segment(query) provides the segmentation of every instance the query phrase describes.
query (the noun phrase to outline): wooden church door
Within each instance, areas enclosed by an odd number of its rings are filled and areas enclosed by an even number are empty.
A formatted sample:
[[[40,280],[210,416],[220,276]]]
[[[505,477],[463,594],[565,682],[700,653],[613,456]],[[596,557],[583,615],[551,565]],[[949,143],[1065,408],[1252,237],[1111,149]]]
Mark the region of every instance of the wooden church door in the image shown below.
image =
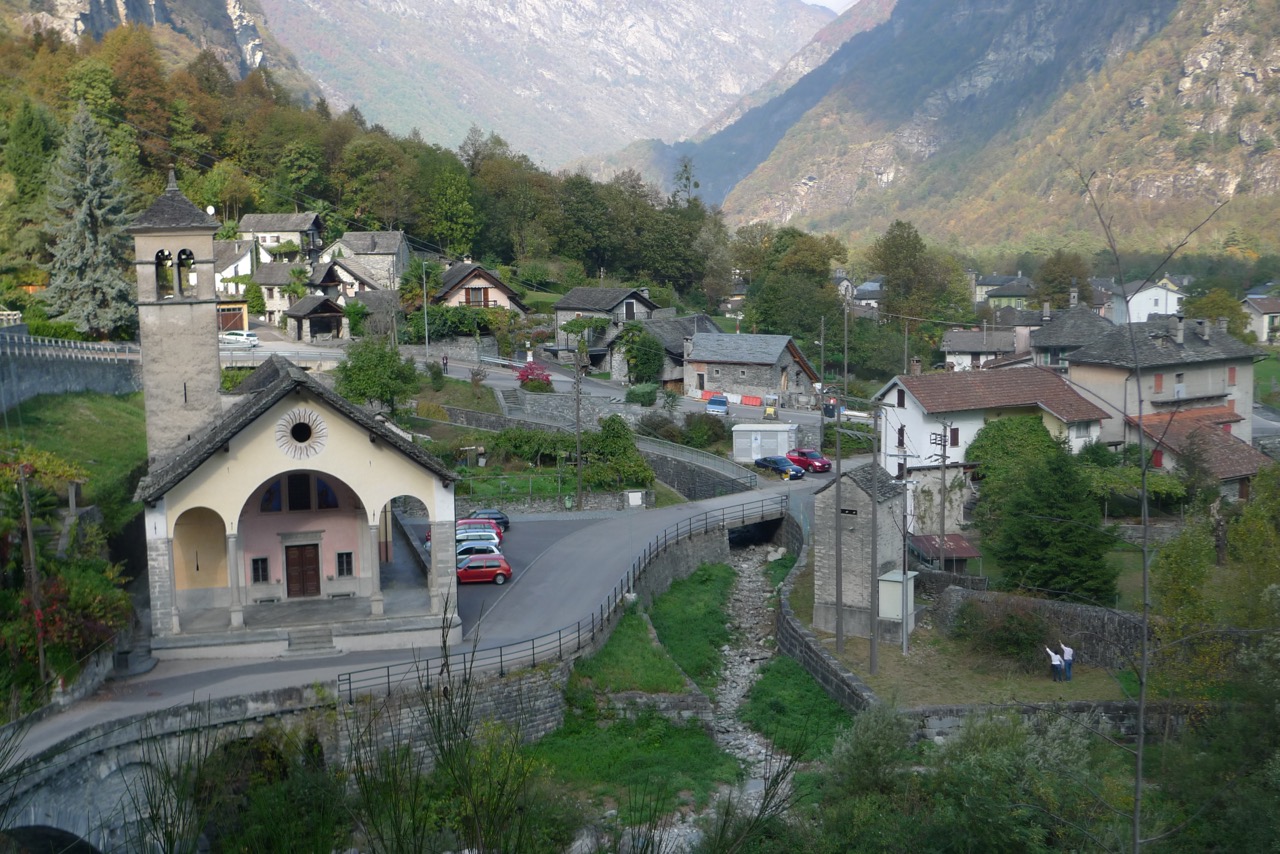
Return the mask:
[[[288,598],[313,596],[319,596],[320,590],[319,544],[286,546],[286,585]]]

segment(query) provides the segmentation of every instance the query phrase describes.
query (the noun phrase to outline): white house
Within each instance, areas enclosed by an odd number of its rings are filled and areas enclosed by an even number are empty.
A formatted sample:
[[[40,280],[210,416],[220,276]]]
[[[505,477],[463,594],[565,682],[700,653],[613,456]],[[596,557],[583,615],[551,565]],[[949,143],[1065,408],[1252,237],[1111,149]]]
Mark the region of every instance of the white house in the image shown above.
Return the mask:
[[[1166,276],[1157,281],[1133,281],[1113,288],[1109,319],[1118,326],[1131,322],[1145,322],[1153,315],[1181,315],[1181,306],[1184,295],[1178,280],[1184,279]]]
[[[944,334],[941,347],[948,370],[964,371],[981,369],[987,361],[1010,355],[1016,351],[1015,342],[1015,331],[989,329],[984,326],[981,330],[950,330]]]
[[[1258,296],[1246,296],[1241,303],[1249,318],[1249,328],[1254,332],[1259,343],[1273,343],[1280,338],[1280,297]]]

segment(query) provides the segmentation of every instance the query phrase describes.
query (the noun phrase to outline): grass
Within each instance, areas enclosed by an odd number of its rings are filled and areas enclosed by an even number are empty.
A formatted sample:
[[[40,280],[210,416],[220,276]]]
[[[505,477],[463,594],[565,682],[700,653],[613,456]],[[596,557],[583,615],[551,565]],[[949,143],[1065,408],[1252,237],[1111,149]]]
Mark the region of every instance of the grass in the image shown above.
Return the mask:
[[[475,393],[469,380],[446,377],[444,387],[438,392],[433,390],[429,383],[429,379],[425,377],[415,401],[497,414],[501,412],[496,399],[494,390],[482,385],[479,396]]]
[[[1268,353],[1267,358],[1254,364],[1255,399],[1272,406],[1280,406],[1280,391],[1272,392],[1273,384],[1280,389],[1280,348],[1266,347]]]
[[[588,378],[605,381],[611,381],[611,372],[596,372],[587,374]]]
[[[659,508],[687,503],[687,499],[674,489],[656,480],[652,488],[655,494],[655,500],[654,507]]]
[[[719,329],[723,332],[733,333],[737,331],[738,320],[736,318],[720,316],[713,316],[712,320]]]
[[[653,640],[648,621],[640,614],[633,612],[626,614],[615,628],[605,646],[593,656],[578,662],[576,671],[593,689],[608,693],[639,691],[652,694],[681,693],[686,690],[686,682],[683,675],[663,648]]]
[[[769,563],[764,567],[764,572],[770,583],[775,588],[784,580],[796,563],[796,555],[789,553]]]
[[[734,581],[734,570],[726,564],[703,564],[689,578],[674,582],[668,592],[657,600],[651,608],[651,619],[660,640],[683,671],[713,700],[721,662],[720,649],[732,639],[726,625],[728,618],[726,607]]]
[[[564,294],[543,292],[539,291],[529,291],[521,300],[529,307],[536,312],[550,311],[552,306],[564,296]]]
[[[786,751],[806,760],[812,760],[829,752],[840,727],[848,724],[850,717],[814,680],[797,662],[787,656],[779,655],[771,659],[762,669],[739,712],[740,719]]]
[[[1140,548],[1127,543],[1121,543],[1108,552],[1106,557],[1110,564],[1118,569],[1117,584],[1118,597],[1116,602],[1097,603],[1109,607],[1115,607],[1121,610],[1137,610],[1141,603],[1141,573],[1142,565]],[[1000,587],[1004,580],[1004,570],[995,559],[990,556],[989,550],[975,531],[968,534],[969,541],[983,553],[979,573],[989,578],[993,589]]]

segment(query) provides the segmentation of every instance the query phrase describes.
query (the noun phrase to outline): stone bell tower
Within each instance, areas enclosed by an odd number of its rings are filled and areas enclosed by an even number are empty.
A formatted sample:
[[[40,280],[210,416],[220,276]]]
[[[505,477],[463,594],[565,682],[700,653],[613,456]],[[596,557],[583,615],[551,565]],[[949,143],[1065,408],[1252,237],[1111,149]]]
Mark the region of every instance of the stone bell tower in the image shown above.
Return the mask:
[[[194,205],[180,191],[171,168],[166,191],[128,228],[135,242],[139,321],[149,465],[155,465],[179,452],[217,422],[221,416],[217,305],[214,283],[213,239],[220,222]]]

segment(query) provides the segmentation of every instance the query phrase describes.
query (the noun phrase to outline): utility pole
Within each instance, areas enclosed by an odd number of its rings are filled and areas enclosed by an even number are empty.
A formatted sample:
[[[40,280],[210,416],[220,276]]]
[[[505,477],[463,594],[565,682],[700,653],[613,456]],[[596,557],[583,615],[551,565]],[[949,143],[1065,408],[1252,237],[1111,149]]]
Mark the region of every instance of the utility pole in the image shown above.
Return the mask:
[[[943,429],[941,433],[930,433],[930,442],[941,447],[941,482],[940,531],[939,548],[940,558],[939,569],[945,570],[946,530],[947,480],[948,450],[952,422],[939,421]]]
[[[575,442],[576,464],[576,502],[575,509],[582,510],[582,455],[581,398],[581,387],[582,367],[581,360],[583,345],[583,341],[580,335],[575,349],[574,360],[575,371],[574,384],[575,406]]]
[[[902,519],[903,541],[903,557],[901,587],[901,646],[904,659],[908,652],[908,590],[909,558],[908,507],[910,492],[904,479],[903,512]]]
[[[871,512],[871,540],[870,559],[871,567],[870,624],[870,673],[875,676],[878,671],[878,632],[879,610],[878,575],[878,514],[879,492],[879,465],[877,461],[877,468],[872,470]],[[873,451],[879,452],[880,444],[879,416],[880,411],[878,406],[873,409]]]
[[[904,317],[903,322],[904,347],[903,352],[903,375],[909,374],[909,326],[908,321]]]
[[[817,448],[821,455],[825,437],[825,325],[825,315],[820,318],[820,348],[818,393],[819,407],[819,433]]]
[[[842,654],[844,649],[843,592],[843,538],[844,530],[842,492],[842,475],[841,426],[838,413],[835,431],[835,503],[836,507],[835,526],[835,595],[836,603],[835,626],[835,646],[837,654]],[[845,314],[845,346],[847,354],[847,312]],[[847,359],[845,367],[846,373],[845,382],[847,387]],[[824,404],[820,398],[820,407]],[[821,453],[821,442],[818,451]]]

